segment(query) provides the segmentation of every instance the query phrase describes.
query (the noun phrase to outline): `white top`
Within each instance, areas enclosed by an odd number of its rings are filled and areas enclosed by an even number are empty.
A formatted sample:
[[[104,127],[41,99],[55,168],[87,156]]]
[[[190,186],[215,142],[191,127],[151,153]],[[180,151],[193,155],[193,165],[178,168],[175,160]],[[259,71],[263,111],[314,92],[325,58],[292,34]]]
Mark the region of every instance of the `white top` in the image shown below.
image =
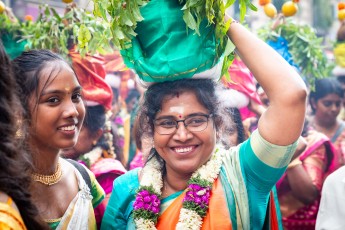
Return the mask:
[[[345,165],[337,170],[329,176],[327,178],[324,183],[321,196],[321,201],[317,218],[316,226],[316,230],[345,230]]]

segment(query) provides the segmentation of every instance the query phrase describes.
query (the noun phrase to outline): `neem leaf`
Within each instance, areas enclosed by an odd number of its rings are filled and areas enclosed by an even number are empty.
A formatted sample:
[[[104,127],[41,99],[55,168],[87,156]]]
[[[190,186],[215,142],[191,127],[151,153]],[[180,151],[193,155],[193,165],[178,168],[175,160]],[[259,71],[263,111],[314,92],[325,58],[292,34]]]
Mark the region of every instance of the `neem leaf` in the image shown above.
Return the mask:
[[[198,25],[197,27],[197,23],[195,19],[189,10],[184,10],[183,18],[186,23],[186,24],[190,29],[195,30],[195,32],[199,35],[200,35]]]

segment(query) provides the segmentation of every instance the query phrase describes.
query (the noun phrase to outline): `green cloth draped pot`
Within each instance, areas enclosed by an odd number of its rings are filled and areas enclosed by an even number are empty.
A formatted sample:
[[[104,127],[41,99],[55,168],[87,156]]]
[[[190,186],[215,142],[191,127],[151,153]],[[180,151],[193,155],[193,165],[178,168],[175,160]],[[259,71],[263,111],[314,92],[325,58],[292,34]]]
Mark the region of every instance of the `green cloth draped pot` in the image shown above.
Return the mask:
[[[200,23],[200,36],[192,30],[188,29],[183,19],[183,5],[179,4],[179,0],[152,0],[146,5],[140,8],[144,20],[139,22],[135,31],[138,35],[132,39],[131,47],[121,51],[125,64],[130,68],[134,69],[142,81],[147,82],[161,82],[193,77],[196,74],[210,69],[216,65],[219,61],[216,57],[216,45],[214,25],[208,25],[206,19]]]

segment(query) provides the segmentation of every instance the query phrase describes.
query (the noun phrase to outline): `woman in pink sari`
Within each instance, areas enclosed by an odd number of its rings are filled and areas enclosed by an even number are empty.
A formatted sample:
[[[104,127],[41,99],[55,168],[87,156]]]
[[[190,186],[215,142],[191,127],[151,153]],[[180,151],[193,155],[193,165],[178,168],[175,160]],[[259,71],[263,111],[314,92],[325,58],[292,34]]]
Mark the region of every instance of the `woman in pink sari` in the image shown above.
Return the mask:
[[[304,230],[315,229],[316,218],[319,206],[321,190],[325,177],[336,169],[339,165],[335,162],[339,161],[336,156],[334,148],[328,137],[323,134],[316,131],[309,131],[307,136],[305,138],[307,145],[304,151],[300,154],[296,154],[282,177],[276,185],[278,194],[284,229]]]

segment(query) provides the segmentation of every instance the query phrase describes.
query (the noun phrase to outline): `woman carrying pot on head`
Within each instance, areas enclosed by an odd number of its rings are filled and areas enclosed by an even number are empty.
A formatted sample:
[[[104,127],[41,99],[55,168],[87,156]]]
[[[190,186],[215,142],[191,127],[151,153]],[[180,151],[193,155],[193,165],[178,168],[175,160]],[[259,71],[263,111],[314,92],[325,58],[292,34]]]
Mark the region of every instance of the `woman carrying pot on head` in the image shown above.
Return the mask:
[[[268,109],[261,116],[258,125],[258,130],[253,133],[250,138],[237,146],[226,150],[220,145],[219,130],[223,122],[230,122],[222,119],[221,103],[215,93],[219,84],[211,79],[179,79],[153,84],[147,89],[139,115],[144,133],[152,133],[152,147],[151,152],[143,168],[130,171],[115,180],[112,194],[102,222],[101,229],[228,229],[232,227],[236,229],[262,229],[277,220],[275,215],[265,214],[275,212],[269,192],[284,172],[293,154],[304,123],[306,107],[306,86],[300,77],[283,58],[239,23],[232,23],[227,34],[236,47],[236,51],[268,95],[270,102]],[[182,45],[190,45],[176,43],[175,46]]]

